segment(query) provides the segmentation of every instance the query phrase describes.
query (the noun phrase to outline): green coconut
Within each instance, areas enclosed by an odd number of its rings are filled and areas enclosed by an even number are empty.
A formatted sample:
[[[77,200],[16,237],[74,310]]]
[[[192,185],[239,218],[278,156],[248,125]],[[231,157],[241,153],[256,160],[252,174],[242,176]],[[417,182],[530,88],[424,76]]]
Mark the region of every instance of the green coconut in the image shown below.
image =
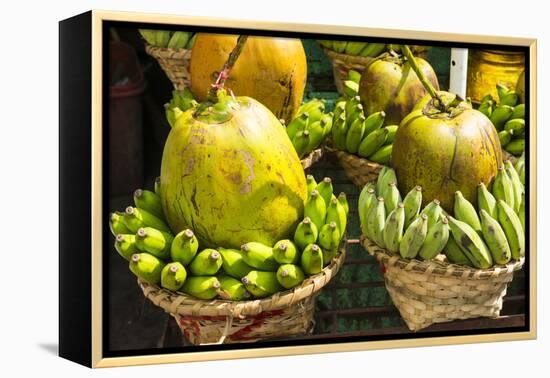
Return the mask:
[[[489,119],[483,114],[475,109],[467,102],[450,93],[439,91],[438,94],[444,104],[444,111],[437,100],[428,95],[418,103],[410,114],[402,122],[395,135],[391,164],[395,170],[400,191],[405,194],[418,185],[422,186],[423,206],[437,198],[445,210],[452,213],[455,193],[458,189],[472,203],[477,203],[477,187],[480,182],[488,186],[497,172],[498,167],[502,165],[502,151],[497,132]]]
[[[186,228],[192,228],[203,247],[215,247],[238,248],[244,243],[254,241],[272,246],[278,240],[290,238],[299,221],[303,218],[304,206],[307,193],[305,176],[299,159],[280,121],[262,104],[249,97],[232,97],[220,89],[217,103],[202,106],[195,110],[189,110],[178,117],[167,139],[162,156],[160,192],[164,213],[171,228],[176,233]]]

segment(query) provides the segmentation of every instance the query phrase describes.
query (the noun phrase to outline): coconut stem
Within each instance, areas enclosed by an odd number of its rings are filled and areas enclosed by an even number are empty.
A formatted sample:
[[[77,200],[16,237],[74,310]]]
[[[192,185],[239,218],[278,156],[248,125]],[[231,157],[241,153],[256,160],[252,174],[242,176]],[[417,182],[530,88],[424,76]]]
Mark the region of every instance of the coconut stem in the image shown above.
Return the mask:
[[[213,83],[208,95],[208,96],[213,102],[217,102],[217,94],[218,90],[223,89],[226,81],[229,76],[231,70],[236,62],[242,51],[249,35],[239,35],[236,45],[230,53],[229,56],[222,69],[219,73],[215,83]]]
[[[408,45],[402,45],[402,51],[411,67],[426,90],[430,95],[437,103],[435,105],[442,111],[446,111],[445,106],[441,98],[437,93],[437,92],[433,86],[426,78],[426,77],[418,65]]]

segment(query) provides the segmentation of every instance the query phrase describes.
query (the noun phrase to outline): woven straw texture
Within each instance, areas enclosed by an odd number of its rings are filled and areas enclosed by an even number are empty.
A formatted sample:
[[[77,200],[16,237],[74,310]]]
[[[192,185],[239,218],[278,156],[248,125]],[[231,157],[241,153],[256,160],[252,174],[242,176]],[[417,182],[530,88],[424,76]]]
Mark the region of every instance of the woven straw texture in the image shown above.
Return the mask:
[[[182,90],[187,87],[190,87],[190,82],[191,78],[189,68],[191,56],[191,50],[183,49],[176,49],[156,47],[145,43],[145,51],[151,56],[155,58],[174,86],[175,89]]]
[[[367,66],[377,58],[373,57],[367,57],[355,56],[338,53],[332,50],[323,47],[324,52],[329,58],[333,67],[333,74],[335,83],[337,90],[340,94],[343,94],[343,82],[347,79],[348,71],[352,69],[362,74]]]
[[[394,304],[397,308],[408,327],[412,331],[417,331],[436,323],[446,322],[459,319],[466,319],[480,317],[498,317],[502,308],[502,300],[506,293],[508,283],[512,281],[514,271],[521,269],[524,263],[524,258],[517,261],[513,261],[503,266],[497,266],[483,270],[447,263],[443,255],[438,256],[438,260],[424,261],[405,259],[378,246],[363,236],[360,241],[370,254],[375,256],[383,267],[385,284]]]
[[[510,160],[515,166],[516,162],[517,164],[518,158],[508,152],[503,149],[502,152],[502,157],[503,161]]]
[[[309,168],[315,163],[320,160],[323,155],[323,149],[321,148],[317,148],[301,160],[301,164],[304,170],[308,169]]]
[[[383,167],[383,165],[373,162],[359,156],[342,151],[336,150],[331,150],[334,152],[346,174],[353,183],[359,188],[363,188],[366,183],[377,180],[379,173]]]
[[[305,334],[312,331],[315,299],[318,293],[337,273],[344,262],[345,256],[345,243],[341,243],[340,251],[326,267],[318,274],[307,278],[301,285],[289,290],[277,293],[267,298],[246,301],[210,300],[201,300],[183,293],[170,291],[138,279],[139,284],[146,298],[172,315],[176,320],[184,336],[194,345],[251,342],[276,337],[287,337]]]

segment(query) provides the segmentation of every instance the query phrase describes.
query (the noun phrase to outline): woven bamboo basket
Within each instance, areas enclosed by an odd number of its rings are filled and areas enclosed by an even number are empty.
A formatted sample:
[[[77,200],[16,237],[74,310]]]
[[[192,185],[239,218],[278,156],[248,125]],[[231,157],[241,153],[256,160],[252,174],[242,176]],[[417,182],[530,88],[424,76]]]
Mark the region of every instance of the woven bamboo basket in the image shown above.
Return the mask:
[[[329,58],[333,67],[333,74],[335,83],[337,90],[340,94],[343,94],[343,83],[347,78],[348,72],[352,69],[362,74],[367,66],[377,58],[373,57],[365,57],[342,54],[323,47],[324,52]]]
[[[335,154],[349,179],[360,189],[361,189],[369,182],[377,180],[379,173],[384,166],[353,154],[330,148],[326,148]]]
[[[524,263],[524,258],[514,261],[502,266],[495,266],[489,269],[477,269],[449,263],[442,254],[433,261],[421,261],[414,259],[404,259],[399,256],[379,247],[362,235],[361,242],[370,255],[374,255],[382,265],[386,287],[394,304],[397,308],[408,327],[412,331],[417,331],[436,323],[448,322],[453,320],[486,317],[494,318],[499,316],[508,284],[512,281],[514,272],[521,269]]]
[[[175,89],[182,90],[187,87],[190,87],[190,82],[191,78],[189,68],[191,56],[191,50],[183,49],[164,48],[152,46],[146,43],[145,46],[145,51],[151,56],[155,58],[174,86]]]
[[[200,300],[186,294],[167,290],[138,279],[139,284],[146,298],[172,315],[186,339],[193,344],[197,345],[253,342],[272,338],[289,337],[303,335],[312,332],[314,324],[315,299],[319,292],[337,273],[344,262],[345,256],[345,243],[343,242],[338,253],[329,264],[318,274],[307,278],[301,285],[289,290],[277,293],[267,298],[245,301],[211,300]]]
[[[304,170],[308,169],[309,168],[315,163],[321,159],[323,155],[323,149],[322,147],[314,150],[309,154],[302,159],[301,160],[301,164]]]

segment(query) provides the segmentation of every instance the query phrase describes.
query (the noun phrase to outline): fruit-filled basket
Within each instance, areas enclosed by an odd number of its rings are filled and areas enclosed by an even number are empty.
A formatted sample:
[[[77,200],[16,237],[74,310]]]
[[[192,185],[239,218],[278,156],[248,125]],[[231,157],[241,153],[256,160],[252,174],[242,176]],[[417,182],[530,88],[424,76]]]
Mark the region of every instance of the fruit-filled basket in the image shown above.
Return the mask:
[[[164,72],[172,83],[175,89],[180,90],[190,87],[190,70],[189,70],[191,55],[191,50],[195,41],[194,33],[179,31],[173,32],[161,30],[154,30],[140,29],[140,32],[145,41],[145,49],[146,53],[156,59]]]
[[[315,306],[315,298],[319,292],[337,273],[345,260],[345,248],[343,243],[339,252],[325,268],[319,273],[309,277],[298,286],[262,299],[234,301],[220,299],[208,300],[202,300],[180,292],[174,292],[146,282],[140,279],[139,284],[144,294],[151,302],[160,307],[173,316],[186,339],[193,344],[254,342],[260,340],[303,335],[312,331],[314,323],[313,319]]]

